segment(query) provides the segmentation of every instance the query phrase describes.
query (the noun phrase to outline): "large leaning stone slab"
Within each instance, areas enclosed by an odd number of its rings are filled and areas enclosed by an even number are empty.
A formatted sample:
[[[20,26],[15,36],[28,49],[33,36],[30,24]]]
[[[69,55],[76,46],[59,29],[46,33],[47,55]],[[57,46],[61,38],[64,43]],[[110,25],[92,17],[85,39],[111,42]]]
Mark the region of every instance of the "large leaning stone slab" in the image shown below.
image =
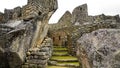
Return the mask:
[[[87,4],[82,4],[84,5],[81,5],[75,8],[72,13],[72,20],[71,20],[74,25],[82,25],[86,23],[87,21],[88,23],[88,11]]]
[[[71,22],[72,14],[68,11],[66,11],[63,15],[58,22],[58,23],[64,25],[62,26],[66,26],[66,27],[71,25],[72,23]]]
[[[79,60],[82,64],[82,68],[120,68],[120,29],[100,29],[95,31],[94,31],[91,33],[85,34],[76,42],[78,42],[77,55],[79,59]]]
[[[34,21],[36,21],[35,26],[35,32],[33,38],[32,43],[31,43],[33,47],[35,47],[41,45],[42,42],[46,36],[48,31],[49,25],[48,27],[48,22],[53,13],[57,10],[58,7],[57,0],[28,0],[28,4],[27,5],[23,7],[22,15],[24,20],[28,20],[33,18],[38,19]]]
[[[48,23],[49,20],[52,15],[56,10],[58,6],[57,4],[57,0],[28,0],[28,4],[23,7],[22,6],[21,12],[22,10],[21,15],[21,16],[20,20],[12,20],[2,24],[0,24],[0,52],[4,54],[5,55],[0,54],[1,55],[3,55],[0,57],[4,57],[5,61],[2,61],[6,64],[7,62],[8,67],[13,68],[19,68],[25,61],[26,56],[26,52],[31,48],[34,48],[38,46],[41,46],[42,42],[44,41],[46,36],[47,36],[48,28],[49,28]]]

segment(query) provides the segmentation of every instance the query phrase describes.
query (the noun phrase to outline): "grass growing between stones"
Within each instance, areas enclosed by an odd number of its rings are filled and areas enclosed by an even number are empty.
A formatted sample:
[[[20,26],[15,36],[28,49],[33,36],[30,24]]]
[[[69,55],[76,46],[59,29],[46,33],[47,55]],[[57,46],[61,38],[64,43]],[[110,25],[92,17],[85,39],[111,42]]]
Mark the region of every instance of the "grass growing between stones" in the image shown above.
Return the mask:
[[[58,62],[58,64],[63,65],[72,65],[79,66],[79,63],[77,62]]]
[[[68,55],[68,52],[53,52],[53,55]]]
[[[68,68],[70,67],[66,67],[54,66],[49,66],[46,68]]]
[[[50,64],[47,68],[78,68],[79,67],[79,63],[77,58],[69,55],[68,50],[68,49],[64,47],[54,46],[53,50],[53,54],[51,58],[50,57],[50,61],[54,61],[54,62]]]
[[[69,50],[66,48],[54,48],[54,50]]]
[[[59,60],[64,61],[70,61],[79,60],[75,57],[69,56],[54,56],[50,59],[54,60],[58,60],[59,62]]]

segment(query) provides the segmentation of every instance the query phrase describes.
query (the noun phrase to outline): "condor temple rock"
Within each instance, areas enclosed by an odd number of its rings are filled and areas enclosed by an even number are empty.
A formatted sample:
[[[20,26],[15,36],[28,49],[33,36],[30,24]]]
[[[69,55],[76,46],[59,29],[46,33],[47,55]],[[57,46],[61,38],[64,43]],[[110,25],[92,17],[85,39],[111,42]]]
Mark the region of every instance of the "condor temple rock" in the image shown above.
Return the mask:
[[[10,10],[6,8],[4,14],[1,13],[0,33],[0,60],[1,58],[0,64],[0,68],[25,68],[29,67],[28,68],[36,66],[42,68],[44,68],[47,64],[47,62],[50,57],[52,53],[52,40],[47,37],[48,27],[49,29],[48,22],[52,14],[56,11],[57,7],[57,1],[55,0],[28,0],[28,4],[22,7],[23,8],[18,7]]]
[[[88,8],[86,3],[75,8],[71,14],[69,11],[66,11],[64,15],[62,16],[58,22],[59,23],[52,24],[48,24],[48,22],[51,17],[56,10],[57,10],[58,6],[57,0],[28,0],[28,3],[22,7],[17,7],[13,9],[5,9],[3,14],[0,11],[0,68],[120,68],[120,63],[119,65],[120,59],[119,50],[120,44],[119,46],[120,38],[120,19],[119,15],[112,16],[108,16],[104,14],[94,16],[90,16],[88,12]]]

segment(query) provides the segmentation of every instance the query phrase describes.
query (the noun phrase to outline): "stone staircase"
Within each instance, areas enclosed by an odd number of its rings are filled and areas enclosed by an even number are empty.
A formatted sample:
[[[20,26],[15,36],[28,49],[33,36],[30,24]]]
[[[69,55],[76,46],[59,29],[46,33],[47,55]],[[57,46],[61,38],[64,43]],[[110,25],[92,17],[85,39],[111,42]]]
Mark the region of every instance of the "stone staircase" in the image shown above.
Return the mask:
[[[78,59],[75,57],[69,55],[68,52],[67,48],[58,46],[54,46],[53,49],[53,54],[49,62],[49,64],[47,68],[80,68],[79,65]]]

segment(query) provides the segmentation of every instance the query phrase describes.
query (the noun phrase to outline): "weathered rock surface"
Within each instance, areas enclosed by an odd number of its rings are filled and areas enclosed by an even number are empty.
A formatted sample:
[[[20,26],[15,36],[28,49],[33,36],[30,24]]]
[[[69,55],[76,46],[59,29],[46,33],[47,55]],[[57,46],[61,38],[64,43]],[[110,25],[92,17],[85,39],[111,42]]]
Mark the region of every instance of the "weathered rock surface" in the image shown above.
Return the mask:
[[[27,5],[22,8],[21,11],[19,19],[18,18],[16,19],[16,15],[14,18],[12,17],[15,16],[11,14],[15,14],[11,11],[6,11],[8,15],[6,15],[8,18],[6,23],[1,23],[0,26],[0,55],[0,59],[4,58],[2,59],[4,60],[0,62],[0,66],[0,67],[5,68],[18,68],[25,62],[26,56],[26,51],[27,53],[29,49],[32,48],[40,47],[43,42],[47,36],[48,28],[49,28],[48,23],[49,19],[53,13],[54,13],[57,8],[57,1],[55,0],[29,0]],[[2,63],[4,64],[1,65],[1,63]],[[19,13],[18,11],[17,13]],[[12,20],[14,19],[16,20]]]
[[[71,21],[72,15],[69,11],[66,11],[63,15],[59,20],[58,23],[52,24],[50,24],[50,29],[51,31],[54,30],[52,31],[56,30],[61,29],[65,27],[68,27],[72,25]]]
[[[36,28],[36,30],[34,35],[35,35],[33,39],[34,41],[32,43],[33,46],[36,46],[41,44],[44,39],[44,38],[47,34],[48,28],[49,28],[48,23],[49,20],[52,15],[56,10],[58,8],[57,1],[58,0],[28,0],[28,4],[27,5],[23,7],[22,16],[24,20],[28,20],[35,17],[36,19],[37,17],[36,25],[37,23]]]
[[[77,41],[78,43],[77,51],[77,55],[79,59],[79,60],[82,64],[82,68],[120,68],[120,44],[119,46],[120,42],[120,29],[100,29],[95,31],[94,31],[91,33],[85,34]]]
[[[77,45],[76,41],[84,34],[89,33],[95,30],[106,28],[110,29],[111,28],[119,28],[119,24],[107,23],[97,23],[93,24],[90,24],[77,26],[73,26],[64,28],[57,31],[56,33],[58,32],[62,32],[62,34],[56,34],[57,35],[62,37],[62,35],[64,32],[67,37],[65,38],[60,39],[63,41],[67,38],[66,43],[65,47],[66,45],[68,48],[69,53],[73,55],[76,55],[76,47],[77,49],[76,45]],[[55,36],[54,34],[53,37]],[[57,39],[56,40],[57,42]]]
[[[30,44],[33,33],[32,34],[33,30],[33,26],[32,28],[33,24],[30,22],[16,21],[13,23],[14,25],[10,24],[12,23],[1,24],[0,27],[0,33],[1,31],[0,36],[0,47],[2,48],[1,52],[2,51],[4,55],[0,54],[2,57],[3,55],[5,59],[8,59],[2,63],[7,62],[10,64],[5,64],[11,67],[12,68],[13,68],[22,64],[24,61],[25,55],[26,57],[25,53],[31,46]],[[14,24],[15,22],[17,25]],[[18,22],[19,24],[17,24]]]
[[[55,12],[58,7],[57,2],[56,0],[28,0],[28,4],[23,7],[22,10],[22,16],[25,20],[26,19],[38,16],[39,14],[42,19],[47,19],[45,18],[49,19],[52,13],[53,14]],[[46,14],[47,14],[47,15],[46,16]]]
[[[119,23],[120,21],[119,15],[111,16],[103,14],[99,15],[93,16],[88,16],[88,21],[92,23],[97,23],[101,22],[106,23]]]
[[[88,11],[87,4],[82,4],[84,5],[81,5],[75,8],[72,13],[72,24],[77,25],[81,25],[86,23],[87,21],[88,23]]]
[[[69,11],[66,11],[63,15],[58,22],[59,23],[60,23],[66,24],[66,28],[68,25],[71,25],[71,21],[72,15]]]

